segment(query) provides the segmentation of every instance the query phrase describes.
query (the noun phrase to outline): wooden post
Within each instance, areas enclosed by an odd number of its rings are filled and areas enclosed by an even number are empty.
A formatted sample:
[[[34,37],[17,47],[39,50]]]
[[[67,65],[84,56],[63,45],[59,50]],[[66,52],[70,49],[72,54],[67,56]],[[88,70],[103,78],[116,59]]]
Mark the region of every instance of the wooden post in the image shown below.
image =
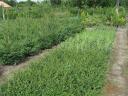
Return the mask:
[[[5,11],[3,5],[2,7],[2,12],[3,20],[5,20]]]

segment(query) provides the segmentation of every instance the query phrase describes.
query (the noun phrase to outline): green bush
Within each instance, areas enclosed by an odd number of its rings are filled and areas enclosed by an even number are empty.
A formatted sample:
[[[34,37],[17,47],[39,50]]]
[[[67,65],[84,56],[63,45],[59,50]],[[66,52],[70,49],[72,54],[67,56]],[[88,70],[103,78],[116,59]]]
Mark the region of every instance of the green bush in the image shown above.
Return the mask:
[[[106,10],[105,17],[106,15],[105,19],[107,22],[107,24],[112,25],[121,25],[119,26],[127,24],[126,23],[126,18],[125,20],[126,16],[126,13],[124,8],[122,7],[120,7],[119,10],[119,15],[117,15],[116,10],[115,8],[111,9],[110,8],[106,8]]]
[[[90,27],[104,23],[101,21],[103,21],[101,16],[99,15],[92,15],[86,14],[86,16],[84,12],[82,13],[81,14],[81,21],[84,26],[89,26]]]
[[[113,26],[117,25],[121,26],[126,24],[126,18],[125,20],[126,14],[125,9],[122,7],[119,8],[119,15],[116,14],[116,9],[114,8],[109,7],[105,8],[97,7],[95,8],[88,8],[81,11],[81,20],[82,24],[86,25],[87,26],[92,26],[101,24],[108,25],[115,25]]]
[[[94,7],[98,6],[105,7],[114,7],[116,4],[116,0],[63,0],[64,2],[70,6],[79,7],[80,8],[84,8],[85,6]],[[126,1],[125,0],[125,2],[126,2]]]
[[[58,17],[52,15],[54,14],[48,14],[50,15],[45,14],[47,15],[39,19],[25,18],[21,18],[14,20],[8,20],[3,22],[0,26],[0,64],[16,64],[25,59],[27,56],[32,55],[38,52],[42,49],[51,48],[52,46],[57,44],[71,36],[76,33],[81,31],[82,29],[79,18],[75,18],[67,16],[61,17],[62,18]]]
[[[38,61],[34,61],[30,66],[23,71],[21,71],[15,74],[13,79],[12,79],[7,83],[1,86],[0,87],[0,95],[3,96],[100,96],[102,90],[104,86],[106,75],[106,71],[108,67],[108,60],[111,50],[114,39],[114,28],[112,27],[107,27],[101,26],[99,27],[98,27],[88,31],[83,31],[85,32],[76,35],[75,38],[71,38],[65,42],[61,44],[60,45],[56,50],[43,59],[39,59]]]

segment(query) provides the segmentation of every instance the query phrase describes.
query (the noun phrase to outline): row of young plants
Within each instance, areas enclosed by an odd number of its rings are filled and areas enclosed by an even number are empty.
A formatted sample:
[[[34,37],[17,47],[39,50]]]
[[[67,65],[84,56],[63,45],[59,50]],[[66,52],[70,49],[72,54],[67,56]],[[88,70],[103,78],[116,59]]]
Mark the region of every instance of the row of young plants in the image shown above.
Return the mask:
[[[44,3],[40,3],[42,4],[38,4],[33,6],[29,6],[15,7],[5,11],[5,19],[14,19],[22,17],[23,18],[29,17],[30,18],[42,18],[44,16],[44,12],[45,14],[50,12],[52,12],[50,11],[54,12],[54,10],[59,9],[58,11],[63,11],[68,8],[70,11],[72,13],[76,15],[76,14],[81,16],[82,18],[82,22],[85,26],[89,26],[98,25],[102,23],[102,24],[107,25],[125,25],[126,23],[126,14],[125,9],[126,11],[125,7],[120,7],[119,10],[119,15],[117,15],[116,10],[116,8],[114,7],[101,7],[99,6],[95,7],[91,7],[91,8],[86,6],[85,8],[80,9],[77,7],[69,7],[68,5],[66,9],[66,6],[59,6],[59,8],[48,5],[50,4]],[[0,11],[1,16],[0,14],[0,18],[2,19],[3,17],[2,12],[2,8]]]
[[[115,33],[115,28],[111,27],[100,26],[90,30],[86,30],[78,34],[73,38],[73,37],[60,44],[58,48],[56,49],[43,59],[39,59],[38,61],[34,61],[30,66],[23,71],[20,71],[14,75],[13,79],[9,80],[7,83],[0,86],[0,95],[3,96],[102,96],[101,92],[105,83],[106,71],[108,67],[108,61],[109,57],[112,47],[114,39]]]
[[[18,18],[14,20],[9,20],[1,21],[0,26],[0,64],[16,64],[23,60],[28,56],[32,55],[39,52],[39,51],[43,49],[50,48],[55,45],[56,45],[70,36],[71,36],[76,33],[81,31],[82,29],[81,22],[80,24],[80,19],[75,16],[70,16],[70,13],[66,12],[61,12],[56,11],[52,12],[48,13],[50,14],[46,14],[41,18],[36,19],[30,18]]]

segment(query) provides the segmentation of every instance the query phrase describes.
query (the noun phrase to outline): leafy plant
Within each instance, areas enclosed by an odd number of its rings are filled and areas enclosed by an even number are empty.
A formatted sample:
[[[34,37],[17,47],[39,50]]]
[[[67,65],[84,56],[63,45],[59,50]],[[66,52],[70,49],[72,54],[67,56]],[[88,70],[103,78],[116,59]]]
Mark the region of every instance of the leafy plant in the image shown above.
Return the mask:
[[[121,26],[126,24],[126,18],[125,20],[126,13],[124,8],[122,7],[119,8],[119,15],[117,15],[115,10],[117,9],[109,7],[105,8],[97,7],[95,8],[86,8],[86,9],[81,11],[81,20],[82,24],[86,25],[87,26],[92,26],[101,24],[108,25],[113,25],[113,26],[117,25]]]

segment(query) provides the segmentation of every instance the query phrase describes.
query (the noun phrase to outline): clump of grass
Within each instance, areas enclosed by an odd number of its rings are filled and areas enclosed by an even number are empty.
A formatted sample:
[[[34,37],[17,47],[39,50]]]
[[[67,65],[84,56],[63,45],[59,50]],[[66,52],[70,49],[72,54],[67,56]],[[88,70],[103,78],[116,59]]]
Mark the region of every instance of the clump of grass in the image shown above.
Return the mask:
[[[14,75],[14,78],[7,83],[1,86],[0,85],[0,90],[1,96],[99,96],[103,87],[107,68],[108,60],[111,50],[114,38],[114,28],[110,27],[106,27],[100,26],[100,27],[85,31],[77,35],[73,38],[68,39],[68,40],[60,45],[60,47],[53,52],[44,59],[37,61],[32,64],[31,64],[29,68],[23,71],[21,71]]]

